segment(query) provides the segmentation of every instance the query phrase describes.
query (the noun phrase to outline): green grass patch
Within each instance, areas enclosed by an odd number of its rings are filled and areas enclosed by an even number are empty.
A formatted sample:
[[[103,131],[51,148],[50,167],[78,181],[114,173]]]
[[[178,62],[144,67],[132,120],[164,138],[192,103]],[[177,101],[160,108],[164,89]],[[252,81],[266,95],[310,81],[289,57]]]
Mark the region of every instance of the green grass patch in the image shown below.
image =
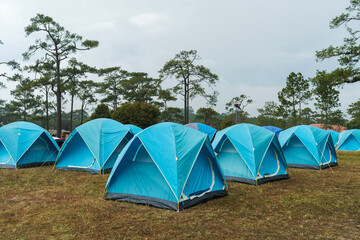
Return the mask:
[[[125,202],[108,201],[103,199],[104,189],[108,174],[103,176],[71,171],[53,171],[51,167],[44,167],[13,170],[0,168],[0,239],[141,239],[145,238],[170,239],[207,239],[211,238],[220,239],[360,239],[360,152],[338,152],[339,166],[322,170],[290,169],[290,179],[272,182],[257,186],[248,185],[229,181],[229,195],[179,212]]]

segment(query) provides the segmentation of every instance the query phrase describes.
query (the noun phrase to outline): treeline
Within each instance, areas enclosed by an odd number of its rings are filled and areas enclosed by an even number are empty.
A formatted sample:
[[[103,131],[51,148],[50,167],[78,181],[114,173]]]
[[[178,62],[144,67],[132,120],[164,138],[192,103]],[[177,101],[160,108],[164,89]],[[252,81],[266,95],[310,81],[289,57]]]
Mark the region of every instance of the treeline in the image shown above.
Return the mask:
[[[166,62],[158,72],[158,76],[151,76],[143,72],[130,72],[120,66],[103,68],[89,65],[78,60],[75,55],[81,51],[88,51],[99,46],[99,42],[95,40],[84,40],[82,36],[70,32],[48,16],[37,14],[25,28],[26,36],[34,35],[38,37],[22,56],[29,64],[21,67],[15,60],[0,63],[9,67],[9,72],[0,74],[0,79],[17,82],[17,87],[11,91],[14,100],[0,102],[0,121],[4,124],[19,120],[32,121],[48,129],[56,128],[59,135],[62,129],[72,130],[76,126],[90,119],[101,117],[110,117],[124,123],[132,123],[143,128],[161,121],[184,123],[195,121],[211,125],[219,129],[241,122],[249,122],[261,125],[273,125],[284,128],[302,124],[320,123],[326,125],[344,125],[350,128],[360,128],[360,99],[352,103],[347,110],[349,120],[345,119],[345,113],[341,112],[339,100],[340,89],[343,84],[360,82],[360,72],[358,65],[360,53],[358,39],[359,32],[347,27],[350,36],[345,37],[343,46],[329,48],[316,52],[316,60],[321,61],[331,58],[337,58],[341,67],[331,72],[317,70],[316,77],[306,78],[300,73],[290,72],[283,88],[277,93],[278,101],[267,101],[262,108],[258,109],[259,116],[251,118],[246,110],[247,106],[253,103],[251,96],[246,95],[246,90],[241,90],[236,97],[229,96],[229,102],[225,105],[226,113],[218,113],[214,109],[217,103],[219,92],[214,90],[219,77],[199,63],[200,57],[196,50],[182,51]],[[351,0],[351,6],[347,9],[347,13],[333,19],[330,26],[336,28],[351,21],[360,20],[353,16],[360,13],[360,2]],[[196,97],[203,97],[208,104],[194,112],[189,102]],[[183,108],[171,107],[169,103],[178,99],[183,101]],[[163,89],[163,81],[171,81],[172,87]],[[65,112],[64,104],[70,105],[70,111]],[[6,88],[5,82],[0,82],[0,88]],[[90,112],[95,105],[95,110]]]
[[[191,120],[199,121],[221,128],[221,120],[229,116],[217,113],[213,108],[217,102],[218,91],[212,90],[218,80],[218,76],[202,65],[198,64],[200,57],[196,50],[182,51],[166,62],[159,72],[159,76],[153,77],[143,72],[129,72],[119,66],[100,68],[81,62],[76,58],[76,54],[81,51],[87,51],[97,47],[100,43],[95,40],[84,40],[82,36],[70,32],[48,16],[39,14],[30,19],[30,24],[24,28],[26,36],[35,35],[39,37],[22,55],[24,60],[31,63],[22,67],[14,61],[1,63],[7,65],[16,73],[12,75],[5,73],[0,76],[5,80],[17,82],[17,87],[10,92],[14,99],[8,102],[2,101],[0,121],[4,124],[18,120],[31,121],[43,126],[47,129],[56,127],[58,134],[63,129],[71,130],[76,126],[89,119],[100,117],[111,117],[125,123],[133,123],[143,128],[161,121],[167,121],[187,123]],[[190,100],[200,96],[206,99],[207,106],[199,109],[195,117],[190,104]],[[179,96],[183,99],[184,108],[168,107],[169,102],[176,101]],[[167,79],[173,82],[173,87],[166,89],[162,89],[162,82]],[[93,113],[89,115],[89,106],[98,105]],[[70,105],[70,112],[64,112],[64,104]],[[75,109],[75,102],[80,103],[80,109]],[[230,107],[229,113],[235,112]],[[5,87],[4,82],[0,87]]]

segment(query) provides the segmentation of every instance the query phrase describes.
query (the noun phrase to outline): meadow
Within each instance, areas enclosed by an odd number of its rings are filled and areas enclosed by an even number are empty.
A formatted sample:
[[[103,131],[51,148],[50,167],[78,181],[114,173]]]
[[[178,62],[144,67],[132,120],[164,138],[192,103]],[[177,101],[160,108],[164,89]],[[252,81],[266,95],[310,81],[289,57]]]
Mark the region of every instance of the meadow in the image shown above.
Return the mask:
[[[255,186],[234,182],[228,182],[228,196],[209,201],[179,212],[125,202],[117,202],[103,199],[105,184],[109,175],[93,175],[83,172],[61,171],[53,171],[51,166],[13,170],[9,169],[0,169],[0,239],[155,239],[272,239],[360,239],[360,152],[338,152],[339,166],[322,170],[290,169],[290,179],[266,183],[259,186]]]

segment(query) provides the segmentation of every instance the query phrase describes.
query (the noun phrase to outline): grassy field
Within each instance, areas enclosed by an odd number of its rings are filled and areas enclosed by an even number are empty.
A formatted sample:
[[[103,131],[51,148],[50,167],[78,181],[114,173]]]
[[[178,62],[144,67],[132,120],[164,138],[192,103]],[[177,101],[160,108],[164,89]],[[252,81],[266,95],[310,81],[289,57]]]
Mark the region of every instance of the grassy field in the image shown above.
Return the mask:
[[[0,239],[130,239],[134,238],[179,239],[187,238],[200,239],[360,239],[360,153],[338,152],[339,166],[319,171],[314,170],[290,169],[291,179],[267,183],[257,187],[229,181],[229,196],[216,199],[179,212],[130,203],[109,201],[102,198],[108,174],[103,176],[77,172],[63,171],[52,171],[51,167],[32,168],[16,170],[0,169]]]

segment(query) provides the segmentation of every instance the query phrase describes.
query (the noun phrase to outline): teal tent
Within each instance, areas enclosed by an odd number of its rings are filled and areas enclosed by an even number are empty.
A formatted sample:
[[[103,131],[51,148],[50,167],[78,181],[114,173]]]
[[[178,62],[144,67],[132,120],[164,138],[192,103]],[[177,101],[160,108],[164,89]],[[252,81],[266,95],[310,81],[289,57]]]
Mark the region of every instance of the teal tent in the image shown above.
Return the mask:
[[[340,151],[360,151],[360,130],[356,129],[352,129],[354,130],[350,130],[340,133],[338,142],[337,149]]]
[[[256,185],[273,180],[284,179],[289,178],[286,161],[275,133],[258,126],[250,124],[237,124],[218,132],[212,144],[217,155],[218,161],[225,175],[227,180],[232,180]]]
[[[98,174],[110,172],[119,154],[124,147],[133,136],[128,127],[114,120],[110,119],[100,118],[85,123],[75,129],[64,143],[58,156],[55,169],[66,170],[83,171]]]
[[[217,132],[218,131],[214,128],[205,124],[199,123],[189,123],[185,125],[187,126],[202,132],[208,135],[211,142],[212,142]]]
[[[112,170],[107,182],[105,199],[110,199],[118,201],[125,201],[150,205],[158,207],[176,210],[180,210],[208,200],[217,197],[227,195],[225,179],[217,163],[216,158],[207,135],[195,130],[179,124],[171,123],[161,123],[152,126],[135,135],[134,137],[123,150],[120,154]]]
[[[289,167],[305,168],[314,169],[322,169],[328,167],[337,165],[337,158],[336,153],[331,135],[331,133],[325,130],[316,127],[305,125],[300,125],[287,129],[280,133],[279,140],[281,145],[287,162]]]
[[[54,163],[59,150],[58,146],[54,140],[46,130],[35,124],[27,122],[13,122],[0,128],[0,168],[17,168],[37,166]]]

